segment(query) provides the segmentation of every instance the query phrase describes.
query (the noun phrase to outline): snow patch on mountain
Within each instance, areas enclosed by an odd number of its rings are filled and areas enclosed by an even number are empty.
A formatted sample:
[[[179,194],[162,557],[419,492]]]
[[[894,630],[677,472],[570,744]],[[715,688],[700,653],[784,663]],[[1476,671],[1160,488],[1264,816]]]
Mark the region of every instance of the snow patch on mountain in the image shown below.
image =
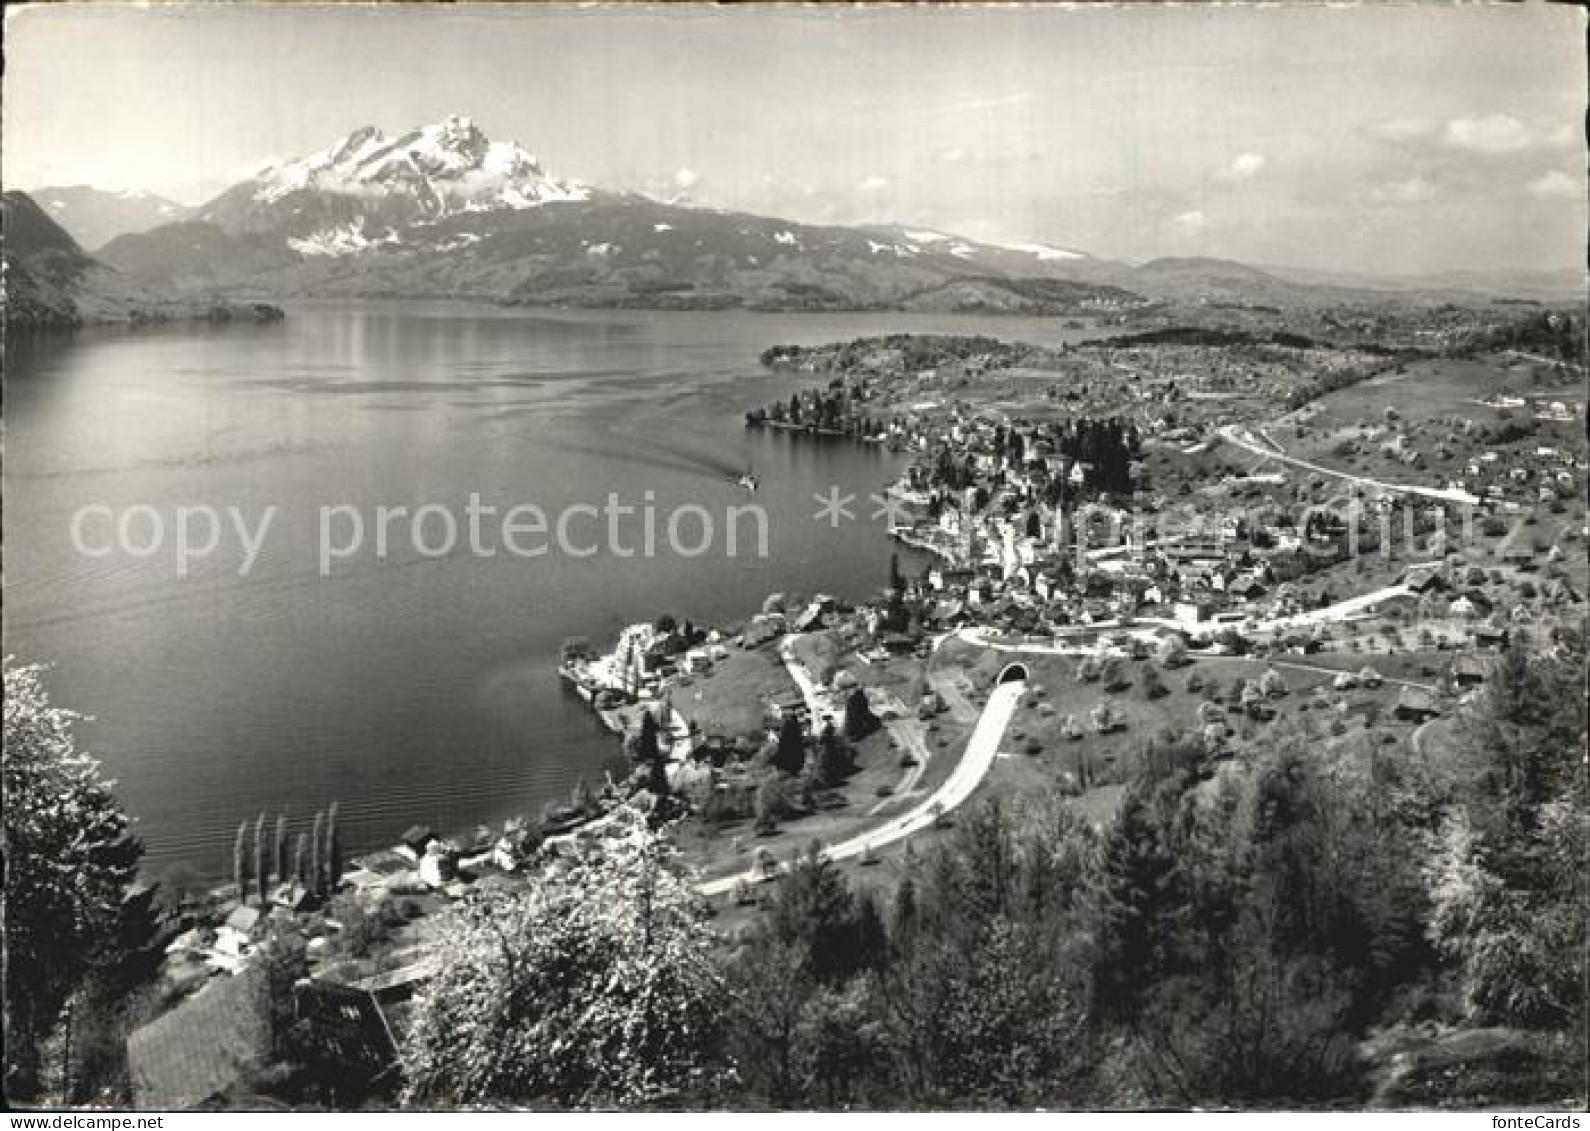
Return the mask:
[[[773,236],[774,242],[799,249],[801,245],[797,237],[791,232],[787,230],[781,230]]]
[[[1042,261],[1064,260],[1086,258],[1081,253],[1040,243],[1019,243],[1002,245],[1008,250],[1030,254]]]
[[[300,238],[289,238],[285,241],[291,249],[302,255],[316,257],[339,257],[356,254],[364,251],[397,245],[401,242],[396,232],[389,228],[383,236],[373,240],[365,235],[360,225],[351,223],[346,225],[321,230],[309,236]]]

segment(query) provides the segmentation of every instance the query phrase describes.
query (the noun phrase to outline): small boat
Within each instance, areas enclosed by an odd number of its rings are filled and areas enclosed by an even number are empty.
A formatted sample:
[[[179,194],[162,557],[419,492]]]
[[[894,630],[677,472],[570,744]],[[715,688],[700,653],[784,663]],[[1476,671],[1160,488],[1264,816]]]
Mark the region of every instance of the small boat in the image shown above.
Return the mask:
[[[758,480],[752,471],[748,468],[743,474],[738,477],[736,481],[738,485],[744,488],[750,493],[754,494],[758,488]]]

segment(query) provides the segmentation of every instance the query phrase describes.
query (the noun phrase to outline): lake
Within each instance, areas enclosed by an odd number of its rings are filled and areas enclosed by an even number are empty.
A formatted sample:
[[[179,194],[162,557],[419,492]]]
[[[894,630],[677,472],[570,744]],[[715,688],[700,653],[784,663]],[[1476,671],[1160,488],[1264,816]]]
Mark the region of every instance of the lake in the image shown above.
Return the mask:
[[[775,590],[867,597],[886,581],[890,544],[866,497],[897,475],[905,459],[872,446],[743,430],[743,411],[812,382],[760,369],[758,353],[776,343],[812,344],[894,331],[981,333],[1054,345],[1069,336],[1059,320],[927,316],[530,311],[440,302],[289,304],[286,322],[269,326],[191,327],[8,343],[6,362],[4,648],[19,660],[48,662],[55,701],[85,714],[79,741],[100,760],[145,840],[152,871],[181,860],[208,875],[226,874],[237,822],[281,810],[301,829],[317,809],[338,800],[350,849],[388,845],[413,822],[451,831],[538,811],[584,778],[596,784],[617,743],[556,677],[559,642],[574,634],[608,645],[622,625],[666,613],[711,624],[744,619]],[[571,505],[642,504],[648,491],[659,516],[691,503],[712,517],[754,502],[767,512],[767,556],[755,553],[754,524],[741,524],[738,556],[724,553],[724,534],[700,557],[675,553],[660,534],[654,557],[601,545],[593,556],[475,554],[465,539],[438,557],[443,526],[430,524],[419,547],[400,520],[383,557],[367,542],[321,571],[323,507],[373,524],[376,507],[444,507],[462,523],[471,494],[498,513],[529,503],[554,516]],[[235,535],[181,571],[169,544],[178,507],[233,508],[251,524],[276,507],[252,565]],[[141,505],[164,519],[164,551],[141,557],[109,545],[116,518]],[[813,495],[835,486],[856,496],[854,522],[815,523]],[[80,539],[96,556],[74,549],[72,517],[92,505]],[[762,483],[753,497],[732,482],[750,464]],[[578,549],[596,541],[597,519],[582,513]],[[147,541],[146,511],[128,527],[134,551]],[[689,550],[697,529],[684,522],[679,542]]]

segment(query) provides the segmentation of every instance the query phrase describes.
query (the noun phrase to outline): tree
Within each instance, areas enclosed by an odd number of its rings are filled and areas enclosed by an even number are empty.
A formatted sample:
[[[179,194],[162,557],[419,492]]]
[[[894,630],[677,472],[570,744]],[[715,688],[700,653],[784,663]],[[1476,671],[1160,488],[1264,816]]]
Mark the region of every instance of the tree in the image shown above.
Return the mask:
[[[805,1007],[817,986],[807,967],[805,949],[795,943],[782,942],[765,930],[754,931],[748,946],[727,966],[727,982],[733,1045],[738,1066],[753,1094],[768,1096],[777,1106],[792,1106],[800,1101],[801,1071],[797,1062],[798,1032]]]
[[[1179,634],[1173,634],[1161,641],[1158,650],[1159,662],[1168,669],[1182,666],[1189,662],[1186,639]]]
[[[312,859],[308,834],[300,831],[295,842],[293,873],[298,882],[306,891],[313,892]]]
[[[704,920],[704,909],[669,842],[647,829],[643,816],[625,808],[615,818],[615,835],[536,876],[524,889],[481,892],[458,904],[442,930],[448,961],[416,1005],[412,1027],[401,1052],[406,1102],[430,1105],[552,1102],[582,1106],[618,1107],[673,1102],[717,1093],[717,1076],[728,1068],[721,1039],[725,987],[709,956],[714,942]]]
[[[892,908],[889,935],[891,945],[900,951],[909,947],[916,931],[918,913],[916,885],[910,871],[915,856],[907,855],[905,872],[896,889]],[[907,854],[911,851],[908,841]]]
[[[791,865],[767,902],[762,926],[778,943],[796,948],[803,968],[819,982],[833,986],[878,962],[885,936],[875,907],[868,903],[869,911],[863,915],[845,877],[814,841]]]
[[[294,877],[290,859],[290,844],[287,819],[285,814],[279,814],[276,821],[274,839],[275,873],[279,883],[288,885]]]
[[[857,978],[840,989],[820,988],[803,1003],[794,1035],[793,1057],[808,1101],[819,1100],[826,1110],[838,1110],[864,1092],[867,1082],[886,1066],[890,1050],[886,1030],[867,983]]]
[[[639,725],[630,737],[630,759],[636,766],[649,766],[659,760],[661,756],[660,748],[659,725],[655,715],[651,710],[642,711]]]
[[[143,846],[130,834],[130,823],[91,759],[78,752],[71,725],[80,716],[51,704],[39,666],[12,666],[8,660],[5,670],[4,738],[5,942],[4,978],[6,1095],[14,1101],[35,1098],[40,1090],[41,1047],[92,961],[110,944],[121,924],[125,891],[135,877]]]
[[[888,581],[889,589],[896,594],[903,593],[906,587],[905,581],[900,569],[898,553],[891,553],[890,557]]]
[[[310,844],[310,878],[309,889],[316,895],[324,895],[326,888],[325,880],[327,873],[325,851],[325,815],[323,811],[317,811],[313,820]]]
[[[769,835],[777,831],[779,818],[785,813],[785,804],[779,782],[770,776],[757,787],[753,801],[753,811],[754,829],[760,835]]]
[[[253,833],[254,845],[254,876],[258,898],[262,907],[268,904],[272,861],[265,833],[265,814],[261,811],[256,820]]]
[[[1563,639],[1555,656],[1513,648],[1503,655],[1481,696],[1464,712],[1456,751],[1463,773],[1458,783],[1458,804],[1447,819],[1432,871],[1431,941],[1457,972],[1469,1017],[1480,1023],[1561,1027],[1584,1015],[1583,957],[1586,944],[1582,878],[1590,816],[1581,761],[1587,709],[1583,693],[1584,648],[1582,636]]]
[[[792,712],[785,715],[781,723],[773,759],[774,766],[786,774],[793,776],[799,775],[804,767],[806,758],[804,729],[798,716]]]
[[[325,833],[325,847],[324,856],[326,875],[327,891],[335,891],[342,877],[343,867],[343,852],[338,818],[339,814],[339,805],[334,800],[329,808]]]
[[[247,821],[240,822],[235,838],[233,849],[233,877],[239,903],[247,903],[251,876],[251,864],[248,845],[249,830]]]
[[[66,1073],[60,1089],[65,1099],[74,1104],[122,1100],[130,1092],[125,1049],[130,1032],[149,1018],[156,1007],[154,985],[165,956],[156,907],[159,886],[136,887],[124,898],[115,930],[95,954],[73,997],[63,1028],[62,1042]]]
[[[837,787],[854,768],[853,751],[848,743],[830,723],[826,724],[808,760],[808,764],[816,784],[826,788]]]
[[[869,700],[864,688],[857,687],[848,696],[845,704],[844,725],[845,737],[853,742],[861,741],[874,732],[882,725],[871,709]]]
[[[667,773],[668,760],[659,752],[658,756],[652,759],[647,765],[647,789],[659,802],[669,797],[672,791]]]
[[[1097,933],[1098,943],[1094,975],[1094,1009],[1105,1018],[1132,1018],[1167,960],[1162,940],[1175,917],[1173,878],[1178,866],[1173,847],[1167,841],[1154,787],[1140,782],[1128,790],[1117,819],[1105,838],[1102,853]]]

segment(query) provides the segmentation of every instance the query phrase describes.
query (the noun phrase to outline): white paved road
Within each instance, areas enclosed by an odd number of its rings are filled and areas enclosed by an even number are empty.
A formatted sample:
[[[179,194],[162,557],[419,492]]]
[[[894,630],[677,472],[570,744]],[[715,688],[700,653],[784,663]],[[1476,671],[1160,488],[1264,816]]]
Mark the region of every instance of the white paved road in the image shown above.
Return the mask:
[[[949,812],[969,798],[992,766],[998,747],[1026,685],[1020,680],[999,684],[989,697],[960,760],[946,781],[927,798],[902,815],[870,831],[824,848],[826,855],[834,861],[860,855],[869,848],[878,849],[903,839],[931,826],[942,813]],[[759,870],[753,867],[743,872],[698,884],[698,889],[704,896],[727,894],[742,880],[755,884],[761,877]]]
[[[1297,466],[1319,474],[1349,481],[1377,490],[1417,495],[1445,502],[1478,505],[1482,500],[1468,492],[1453,488],[1435,488],[1427,486],[1389,483],[1336,470],[1291,456],[1275,449],[1255,442],[1249,433],[1234,426],[1228,426],[1217,430],[1221,439],[1256,455]]]

